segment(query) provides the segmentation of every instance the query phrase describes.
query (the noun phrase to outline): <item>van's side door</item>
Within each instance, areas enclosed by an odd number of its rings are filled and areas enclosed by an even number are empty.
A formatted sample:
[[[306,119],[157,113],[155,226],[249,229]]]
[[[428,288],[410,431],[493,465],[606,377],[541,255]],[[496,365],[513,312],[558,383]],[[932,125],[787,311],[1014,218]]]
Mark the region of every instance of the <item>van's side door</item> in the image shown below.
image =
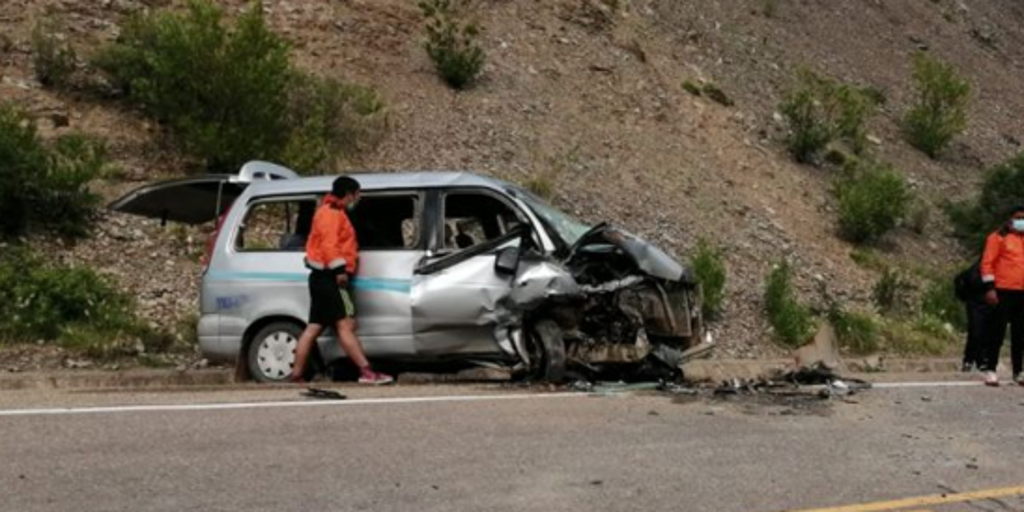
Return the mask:
[[[350,214],[360,245],[358,273],[353,283],[356,305],[358,332],[369,355],[401,358],[414,355],[413,320],[411,301],[413,272],[426,253],[427,236],[423,230],[425,194],[418,191],[364,191],[358,205]]]
[[[510,201],[497,192],[486,189],[439,190],[435,197],[437,207],[431,209],[436,228],[429,255],[417,269],[413,282],[412,301],[416,347],[419,354],[429,356],[442,356],[456,354],[472,354],[489,355],[499,353],[496,329],[499,322],[499,302],[509,295],[512,277],[495,272],[495,256],[501,249],[520,245],[528,223],[527,217]]]

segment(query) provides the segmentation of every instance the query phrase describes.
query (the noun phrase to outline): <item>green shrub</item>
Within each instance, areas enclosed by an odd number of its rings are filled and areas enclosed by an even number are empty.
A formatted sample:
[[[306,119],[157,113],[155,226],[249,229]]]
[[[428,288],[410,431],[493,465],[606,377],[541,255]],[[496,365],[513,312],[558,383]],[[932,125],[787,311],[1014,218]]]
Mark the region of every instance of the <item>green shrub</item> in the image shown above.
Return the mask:
[[[100,337],[108,345],[123,337],[137,335],[142,329],[132,313],[133,304],[131,297],[118,291],[109,281],[89,269],[78,267],[47,267],[39,257],[20,247],[7,247],[0,254],[0,340],[18,342],[43,340],[54,341],[73,347],[98,344]]]
[[[701,239],[690,256],[690,266],[702,288],[703,298],[702,308],[705,317],[711,319],[717,317],[721,311],[725,296],[725,287],[727,280],[727,270],[721,249],[713,246],[705,240]]]
[[[706,83],[703,87],[702,94],[715,102],[728,107],[734,105],[734,100],[724,92],[721,88],[714,84]]]
[[[256,158],[274,160],[283,150],[289,137],[286,129],[287,89],[292,75],[286,42],[267,28],[259,4],[254,5],[229,28],[223,22],[223,10],[208,0],[189,0],[187,13],[164,11],[133,16],[124,24],[120,38],[101,53],[95,62],[131,100],[168,127],[187,151],[203,159],[210,170],[234,173],[243,162]]]
[[[425,49],[439,74],[449,86],[455,89],[463,89],[469,86],[482,71],[485,60],[485,51],[474,41],[479,33],[477,27],[472,23],[462,24],[457,18],[457,4],[460,0],[423,0],[418,4],[427,21],[425,29],[426,33]]]
[[[683,89],[690,94],[694,96],[702,96],[702,90],[701,86],[697,83],[693,81],[689,80],[685,80],[682,84]]]
[[[909,314],[913,309],[913,296],[915,288],[903,275],[899,270],[886,269],[873,288],[872,298],[877,308],[884,314],[899,316]]]
[[[88,189],[89,182],[99,177],[110,168],[102,142],[77,134],[60,137],[52,148],[45,146],[37,134],[34,123],[21,111],[10,105],[0,104],[0,240],[10,239],[35,231],[52,231],[61,236],[72,238],[86,235],[92,224],[94,209],[100,199]]]
[[[780,111],[788,123],[790,131],[786,141],[788,148],[798,162],[810,164],[832,142],[838,140],[848,144],[855,153],[861,153],[866,147],[865,123],[872,114],[876,106],[875,102],[859,88],[822,77],[808,71],[802,71],[799,75],[799,84],[796,89],[790,92],[780,106]]]
[[[792,286],[791,270],[787,262],[782,262],[774,267],[767,277],[767,282],[764,296],[765,308],[769,322],[773,329],[777,338],[786,345],[792,347],[800,346],[812,336],[814,325],[814,317],[810,310],[798,301]]]
[[[76,71],[77,59],[75,51],[55,34],[55,28],[52,23],[38,22],[33,28],[31,36],[31,45],[34,69],[37,80],[45,87],[68,87],[72,74]]]
[[[880,342],[881,328],[873,316],[859,312],[845,311],[837,307],[831,309],[828,317],[830,322],[835,330],[840,347],[851,354],[862,355],[878,352],[881,347]]]
[[[246,161],[260,159],[283,162],[302,170],[336,170],[339,159],[348,158],[376,143],[385,128],[383,103],[373,90],[309,76],[295,70],[290,62],[288,42],[268,29],[258,2],[231,24],[225,23],[223,10],[210,0],[189,0],[187,12],[159,11],[134,15],[123,24],[120,39],[102,49],[93,63],[107,74],[113,87],[150,116],[163,123],[184,151],[202,160],[209,171],[234,172]]]
[[[525,188],[534,194],[546,200],[550,200],[554,197],[555,189],[555,183],[550,173],[538,173],[528,179],[524,184]]]
[[[931,356],[950,355],[951,350],[959,348],[954,335],[946,330],[934,320],[929,317],[923,316],[912,319],[906,320],[892,320],[882,323],[882,336],[885,340],[887,351],[895,354],[909,356]]]
[[[906,137],[911,144],[931,157],[936,158],[955,136],[963,132],[967,125],[967,116],[966,111],[971,89],[969,82],[957,74],[953,67],[925,53],[917,53],[914,57],[914,78],[917,97],[913,106],[905,115],[903,122]]]
[[[1014,158],[987,171],[979,193],[975,198],[947,206],[946,212],[954,229],[954,234],[967,248],[980,253],[983,247],[985,238],[988,234],[1002,225],[1009,216],[1009,209],[1021,203],[1024,196],[1024,152]]]
[[[924,290],[921,301],[921,313],[944,323],[948,323],[959,331],[965,331],[967,327],[967,319],[964,304],[957,299],[954,290],[953,275],[941,275],[930,280]]]
[[[293,77],[289,90],[285,122],[290,135],[280,158],[281,163],[296,169],[327,172],[339,172],[341,160],[352,157],[376,145],[384,134],[387,120],[383,102],[374,89],[339,82],[309,75],[297,74]]]
[[[867,243],[876,241],[898,225],[908,212],[913,196],[901,175],[889,165],[867,165],[851,169],[836,184],[835,191],[839,205],[839,222],[840,234],[849,241],[856,243]]]
[[[913,201],[910,207],[906,218],[905,225],[915,233],[920,235],[925,233],[931,220],[932,212],[931,206],[923,200],[918,199]]]

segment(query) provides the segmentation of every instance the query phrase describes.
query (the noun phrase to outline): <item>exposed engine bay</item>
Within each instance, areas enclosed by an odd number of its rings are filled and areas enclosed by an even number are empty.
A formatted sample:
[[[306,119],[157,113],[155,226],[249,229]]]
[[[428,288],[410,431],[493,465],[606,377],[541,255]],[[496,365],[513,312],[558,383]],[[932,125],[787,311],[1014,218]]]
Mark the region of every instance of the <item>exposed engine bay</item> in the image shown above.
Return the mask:
[[[567,259],[560,264],[522,257],[512,297],[515,305],[528,311],[529,323],[548,317],[558,325],[564,346],[566,367],[590,376],[673,375],[691,351],[703,342],[703,324],[699,286],[683,266],[658,249],[630,234],[607,226],[599,226],[576,245]],[[532,367],[543,366],[544,362],[530,361],[528,354],[526,363]],[[552,336],[552,333],[534,333],[535,337]],[[543,300],[537,300],[539,290],[544,290]]]

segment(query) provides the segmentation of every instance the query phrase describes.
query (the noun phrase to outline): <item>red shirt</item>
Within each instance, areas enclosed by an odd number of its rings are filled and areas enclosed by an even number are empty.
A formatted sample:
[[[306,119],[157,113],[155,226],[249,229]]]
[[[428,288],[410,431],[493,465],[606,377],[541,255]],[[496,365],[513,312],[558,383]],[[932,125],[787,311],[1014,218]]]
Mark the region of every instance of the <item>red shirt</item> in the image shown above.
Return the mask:
[[[1004,234],[1000,232],[995,232],[989,235],[982,258],[981,269],[983,282],[994,283],[996,289],[1024,291],[1024,235],[1011,231]]]
[[[341,201],[329,194],[318,208],[313,218],[312,227],[306,246],[306,255],[307,265],[314,269],[338,271],[342,269],[349,274],[355,274],[358,267],[358,243],[355,231],[346,213],[345,208]]]

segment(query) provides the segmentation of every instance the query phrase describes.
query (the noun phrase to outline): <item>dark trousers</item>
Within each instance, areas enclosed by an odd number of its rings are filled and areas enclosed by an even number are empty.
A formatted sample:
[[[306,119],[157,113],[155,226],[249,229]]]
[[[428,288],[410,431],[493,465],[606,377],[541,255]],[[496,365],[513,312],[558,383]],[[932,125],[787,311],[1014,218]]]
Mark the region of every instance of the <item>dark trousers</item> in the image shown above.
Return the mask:
[[[963,361],[964,366],[974,365],[980,368],[984,367],[987,357],[986,350],[988,339],[987,331],[990,327],[993,314],[995,308],[982,300],[976,301],[972,300],[965,302],[967,321],[967,339],[964,352]]]
[[[999,302],[991,318],[987,347],[987,353],[985,362],[986,370],[995,371],[998,364],[1000,353],[1008,324],[1010,326],[1011,336],[1011,362],[1014,375],[1018,374],[1023,370],[1024,356],[1024,291],[1002,290],[997,290]]]

